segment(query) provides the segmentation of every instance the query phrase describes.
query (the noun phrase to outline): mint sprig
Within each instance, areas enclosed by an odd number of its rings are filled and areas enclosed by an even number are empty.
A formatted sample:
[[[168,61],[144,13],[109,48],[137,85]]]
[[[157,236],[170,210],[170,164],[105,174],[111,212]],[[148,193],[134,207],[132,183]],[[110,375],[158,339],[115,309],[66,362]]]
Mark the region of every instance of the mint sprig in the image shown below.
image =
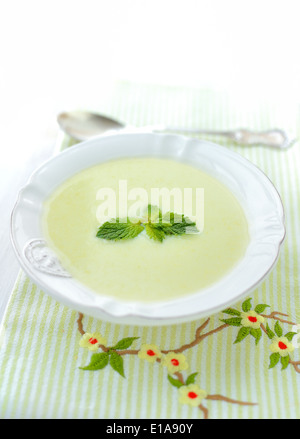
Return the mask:
[[[111,222],[106,222],[99,228],[96,237],[108,240],[113,240],[117,241],[118,240],[133,239],[144,230],[144,226],[140,222],[134,223],[127,219],[127,222],[122,222],[118,219]]]
[[[144,229],[150,239],[161,242],[168,236],[172,236],[198,233],[197,224],[182,214],[178,214],[173,212],[169,212],[163,215],[157,206],[148,205],[146,213],[146,218],[133,222],[128,218],[122,221],[118,218],[114,220],[108,221],[99,227],[96,237],[104,239],[117,241],[122,240],[132,239],[139,235]]]
[[[150,239],[151,239],[162,242],[163,242],[164,238],[165,240],[166,234],[165,232],[159,224],[155,224],[147,223],[146,225],[145,223],[145,228],[146,232]]]

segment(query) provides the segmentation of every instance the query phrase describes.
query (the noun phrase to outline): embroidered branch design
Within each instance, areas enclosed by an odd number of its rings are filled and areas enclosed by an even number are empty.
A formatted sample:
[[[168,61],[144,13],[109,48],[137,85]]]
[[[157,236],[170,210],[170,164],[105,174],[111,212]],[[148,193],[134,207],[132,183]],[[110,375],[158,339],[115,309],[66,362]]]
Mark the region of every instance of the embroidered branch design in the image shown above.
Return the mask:
[[[232,317],[225,319],[220,319],[221,325],[207,332],[203,332],[210,322],[210,317],[196,330],[194,340],[175,349],[169,350],[161,350],[155,344],[142,344],[140,349],[129,349],[138,337],[126,337],[111,347],[106,346],[106,340],[99,334],[86,333],[83,328],[83,314],[79,313],[78,324],[78,329],[82,336],[79,345],[93,351],[101,350],[102,352],[93,354],[89,365],[80,369],[98,371],[109,365],[123,377],[125,377],[123,359],[127,355],[136,355],[141,359],[153,363],[159,363],[168,369],[168,379],[171,385],[179,390],[179,402],[197,407],[202,411],[204,419],[208,419],[209,411],[203,404],[203,400],[220,401],[245,406],[258,405],[255,403],[245,402],[232,399],[222,395],[211,395],[194,383],[198,372],[193,373],[184,378],[183,372],[189,367],[184,352],[199,344],[206,338],[231,326],[235,326],[240,328],[235,339],[234,344],[240,343],[249,335],[253,337],[257,346],[264,333],[271,342],[269,348],[271,352],[269,370],[281,362],[282,370],[287,368],[291,363],[297,373],[300,373],[300,361],[293,361],[289,355],[295,350],[292,342],[295,332],[288,332],[283,335],[283,330],[281,324],[296,325],[295,323],[283,318],[289,315],[276,311],[269,314],[263,314],[270,305],[258,304],[253,311],[250,298],[242,302],[241,311],[233,308],[228,308],[222,312]],[[275,321],[273,331],[269,325],[267,319]]]
[[[207,337],[229,326],[226,324],[219,327],[204,334],[202,332],[208,324],[210,320],[209,318],[196,330],[195,339],[190,343],[173,350],[160,350],[155,344],[142,344],[139,350],[129,349],[133,343],[139,337],[128,337],[121,340],[112,347],[105,346],[106,342],[100,334],[94,333],[95,334],[86,333],[83,328],[83,314],[80,313],[78,320],[78,329],[82,336],[80,343],[80,347],[86,347],[93,352],[101,348],[102,353],[94,353],[91,358],[89,365],[80,369],[94,371],[105,368],[108,364],[123,377],[125,378],[123,360],[122,356],[129,355],[136,355],[142,360],[146,360],[152,363],[159,363],[168,369],[168,379],[171,385],[177,388],[179,392],[179,402],[183,404],[188,404],[194,407],[198,407],[203,413],[204,419],[208,419],[208,409],[202,404],[203,400],[221,401],[244,406],[253,406],[257,403],[246,402],[235,400],[222,395],[210,395],[195,383],[195,379],[199,372],[191,373],[185,380],[182,372],[188,368],[188,364],[185,356],[183,352],[197,345]]]
[[[280,362],[283,370],[287,368],[291,364],[294,368],[296,372],[300,373],[300,361],[292,361],[290,354],[294,351],[295,347],[292,343],[292,339],[297,334],[294,332],[288,332],[283,335],[283,329],[279,322],[284,323],[282,324],[296,325],[296,323],[284,319],[278,316],[290,317],[288,315],[277,311],[275,311],[269,314],[262,314],[269,305],[263,304],[257,305],[254,310],[252,310],[251,297],[242,303],[242,312],[232,308],[227,309],[222,312],[235,317],[229,319],[221,320],[222,322],[231,326],[241,327],[234,343],[238,343],[244,340],[249,335],[254,337],[256,345],[259,343],[264,332],[271,341],[269,348],[272,353],[270,357],[269,369],[273,368]],[[266,319],[276,320],[275,321],[274,329],[272,331],[268,323],[264,324]]]

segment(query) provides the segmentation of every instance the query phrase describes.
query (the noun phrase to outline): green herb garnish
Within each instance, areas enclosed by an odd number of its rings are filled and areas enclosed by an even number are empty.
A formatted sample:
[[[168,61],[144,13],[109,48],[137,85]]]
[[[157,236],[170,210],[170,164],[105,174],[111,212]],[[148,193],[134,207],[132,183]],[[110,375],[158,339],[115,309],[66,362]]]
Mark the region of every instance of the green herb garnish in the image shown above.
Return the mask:
[[[144,230],[145,230],[150,239],[161,242],[168,236],[172,236],[197,233],[198,231],[196,224],[187,217],[181,214],[170,212],[163,215],[162,214],[158,207],[150,205],[147,208],[146,218],[143,220],[139,220],[135,223],[128,218],[121,221],[119,218],[106,222],[101,226],[99,228],[96,237],[104,239],[117,241],[121,240],[132,239],[139,235]]]
[[[96,236],[108,240],[115,240],[132,239],[136,237],[140,233],[144,230],[144,226],[140,222],[134,223],[127,218],[127,222],[123,221],[121,223],[119,219],[109,222],[105,222],[99,229]]]

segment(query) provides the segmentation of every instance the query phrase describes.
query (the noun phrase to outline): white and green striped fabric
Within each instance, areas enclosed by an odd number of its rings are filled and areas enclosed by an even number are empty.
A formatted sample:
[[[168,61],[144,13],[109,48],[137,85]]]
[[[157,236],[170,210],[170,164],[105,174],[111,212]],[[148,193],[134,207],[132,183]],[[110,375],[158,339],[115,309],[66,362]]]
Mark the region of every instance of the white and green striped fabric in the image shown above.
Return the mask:
[[[109,364],[102,369],[90,371],[79,368],[89,364],[93,353],[78,345],[82,337],[77,326],[78,314],[58,303],[34,285],[24,273],[20,273],[4,319],[0,341],[0,418],[175,418],[300,418],[300,350],[296,348],[292,351],[291,347],[297,337],[290,335],[284,341],[289,352],[289,361],[283,360],[282,352],[271,351],[269,347],[292,330],[293,324],[300,323],[300,290],[299,286],[300,264],[300,160],[299,143],[286,151],[273,150],[262,147],[238,147],[223,139],[209,138],[243,155],[258,166],[270,177],[282,196],[286,211],[287,236],[277,266],[264,282],[250,296],[253,309],[259,304],[269,304],[269,308],[255,310],[264,316],[264,330],[269,325],[271,331],[261,331],[261,340],[250,335],[242,339],[240,314],[243,303],[236,304],[234,315],[221,313],[212,317],[201,333],[207,335],[184,350],[182,346],[192,344],[196,331],[205,321],[197,321],[186,324],[152,328],[114,325],[83,316],[83,330],[91,334],[99,333],[108,340],[106,346],[114,346],[118,341],[127,337],[137,337],[122,355],[125,379],[118,371],[122,372],[120,364],[114,368]],[[135,126],[157,123],[190,127],[228,129],[239,127],[258,129],[282,127],[294,135],[299,135],[299,114],[297,108],[285,107],[272,103],[241,102],[238,98],[230,98],[226,93],[207,90],[138,85],[118,82],[110,99],[102,103],[98,110]],[[163,351],[179,350],[179,362],[187,361],[188,369],[176,371],[164,366],[165,351],[160,361],[150,362],[138,352],[144,343]],[[200,388],[206,391],[206,397],[195,406],[189,405],[188,389],[196,393]],[[64,137],[61,147],[71,146],[71,139]],[[198,375],[189,379],[195,385],[186,382],[187,377],[197,371]],[[243,304],[244,312],[249,312],[250,301]],[[234,343],[239,333],[241,342]],[[241,401],[258,405],[242,405]],[[228,320],[226,326],[220,319]],[[167,377],[172,376],[173,385]]]

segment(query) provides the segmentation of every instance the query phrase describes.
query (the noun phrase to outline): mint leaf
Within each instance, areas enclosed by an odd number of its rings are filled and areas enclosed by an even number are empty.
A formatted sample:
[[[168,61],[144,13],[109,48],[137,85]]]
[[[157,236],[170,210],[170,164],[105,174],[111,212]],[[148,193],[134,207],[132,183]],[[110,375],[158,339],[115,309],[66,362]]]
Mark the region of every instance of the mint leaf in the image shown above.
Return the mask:
[[[111,367],[123,377],[125,378],[123,363],[123,359],[119,354],[114,351],[111,351],[110,356],[110,363]]]
[[[193,384],[195,381],[195,377],[199,374],[197,373],[198,372],[194,373],[188,376],[187,381],[186,379],[186,383],[185,385]]]
[[[102,369],[108,364],[109,357],[108,353],[97,353],[92,355],[91,360],[89,365],[85,367],[80,367],[80,369],[94,371]]]
[[[139,338],[140,337],[126,337],[128,338],[124,338],[117,342],[118,343],[114,346],[110,348],[113,350],[121,350],[129,348],[135,340]]]
[[[132,239],[141,233],[144,229],[143,225],[140,222],[134,223],[127,219],[127,222],[122,222],[118,219],[114,222],[106,222],[101,226],[99,228],[96,236],[103,239],[116,241],[121,240],[128,239]]]
[[[196,227],[196,223],[188,223],[182,222],[184,223],[176,223],[170,226],[168,225],[163,225],[163,229],[166,235],[174,235],[193,234],[198,233],[198,229]]]
[[[287,368],[289,364],[290,358],[288,354],[287,356],[281,357],[281,361],[282,369],[280,370],[283,370]]]
[[[277,321],[274,327],[274,330],[277,336],[280,337],[283,335],[283,332],[281,327],[278,321]]]
[[[195,222],[191,221],[188,217],[186,217],[182,214],[178,214],[171,212],[169,212],[163,215],[161,225],[166,235],[182,235],[188,233],[197,233],[198,231],[197,227]]]
[[[247,300],[243,302],[242,306],[242,310],[245,312],[246,312],[250,311],[252,307],[251,305],[251,301],[252,299],[251,298],[247,299]]]
[[[178,388],[182,387],[184,384],[179,380],[174,378],[170,375],[168,375],[168,379],[170,383],[174,386]]]
[[[270,358],[270,362],[269,369],[273,368],[274,367],[277,365],[280,359],[280,354],[278,353],[274,353],[272,354],[271,354]]]
[[[221,311],[224,313],[235,316],[239,316],[241,315],[240,311],[230,308],[225,309],[227,310]]]
[[[260,304],[255,307],[255,312],[259,314],[263,312],[268,306],[269,308],[269,305],[264,304]]]
[[[162,215],[160,209],[156,206],[151,205],[149,204],[147,208],[147,214],[148,222],[150,223],[154,223],[161,219]]]
[[[242,327],[239,331],[236,339],[234,343],[235,344],[240,342],[249,335],[250,331],[250,327]]]
[[[166,212],[162,217],[162,222],[173,225],[173,224],[183,222],[185,217],[184,216],[183,214],[179,214],[172,212]]]
[[[241,326],[241,324],[242,318],[240,317],[234,317],[236,318],[227,319],[223,319],[223,320],[221,319],[219,320],[231,326]]]
[[[145,226],[146,232],[149,237],[154,240],[161,242],[165,239],[166,236],[165,233],[160,224],[155,224],[147,223]]]

